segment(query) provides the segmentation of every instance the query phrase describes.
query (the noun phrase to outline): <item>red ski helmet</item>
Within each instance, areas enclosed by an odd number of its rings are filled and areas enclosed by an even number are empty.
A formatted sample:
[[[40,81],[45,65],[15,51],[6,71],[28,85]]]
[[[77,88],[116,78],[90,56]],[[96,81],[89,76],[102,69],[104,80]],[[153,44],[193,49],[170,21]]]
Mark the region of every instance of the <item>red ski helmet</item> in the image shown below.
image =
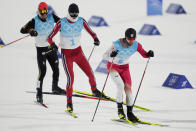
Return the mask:
[[[47,14],[48,12],[48,6],[45,2],[41,2],[38,7],[38,10],[40,14]]]

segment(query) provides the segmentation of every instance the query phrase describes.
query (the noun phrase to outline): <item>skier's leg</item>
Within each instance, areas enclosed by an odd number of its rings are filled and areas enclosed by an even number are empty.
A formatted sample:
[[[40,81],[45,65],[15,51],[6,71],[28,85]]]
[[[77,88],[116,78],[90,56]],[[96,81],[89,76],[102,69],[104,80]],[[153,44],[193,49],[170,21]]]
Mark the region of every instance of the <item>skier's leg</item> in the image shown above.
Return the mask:
[[[130,72],[128,67],[123,69],[125,70],[122,72],[121,71],[121,76],[125,84],[124,90],[125,90],[126,97],[127,111],[127,116],[130,121],[137,122],[138,120],[138,119],[133,113],[133,96],[131,88],[132,83],[131,78]]]
[[[73,65],[73,61],[71,57],[67,57],[66,55],[62,53],[62,61],[65,72],[67,76],[67,84],[66,89],[67,103],[67,107],[69,107],[69,105],[72,105],[72,100],[73,86],[74,78]],[[73,111],[73,107],[71,107],[72,112]]]
[[[88,77],[90,86],[91,86],[91,90],[96,90],[96,83],[94,75],[91,67],[88,61],[84,55],[82,51],[81,49],[81,51],[78,55],[76,61],[76,63],[86,75]]]
[[[123,79],[122,81],[121,77],[117,71],[113,70],[112,71],[110,74],[111,77],[115,84],[116,84],[117,88],[117,92],[116,97],[117,101],[118,115],[120,119],[125,119],[126,117],[124,113],[123,106],[123,98],[124,84]]]
[[[37,61],[39,73],[37,80],[37,88],[36,86],[37,92],[36,97],[38,102],[43,102],[42,91],[43,80],[45,76],[46,72],[46,57],[42,55],[42,53],[44,50],[44,48],[41,48],[37,47]]]
[[[118,103],[122,103],[123,101],[123,97],[124,87],[124,83],[122,79],[121,78],[121,77],[118,72],[113,70],[114,71],[110,72],[110,75],[112,79],[116,85],[117,89],[117,94],[116,95],[117,101]]]
[[[58,56],[56,51],[54,51],[50,52],[47,56],[47,59],[51,67],[53,72],[53,76],[51,77],[53,77],[52,86],[52,92],[60,94],[66,94],[65,90],[61,89],[58,85],[59,77],[59,63]]]

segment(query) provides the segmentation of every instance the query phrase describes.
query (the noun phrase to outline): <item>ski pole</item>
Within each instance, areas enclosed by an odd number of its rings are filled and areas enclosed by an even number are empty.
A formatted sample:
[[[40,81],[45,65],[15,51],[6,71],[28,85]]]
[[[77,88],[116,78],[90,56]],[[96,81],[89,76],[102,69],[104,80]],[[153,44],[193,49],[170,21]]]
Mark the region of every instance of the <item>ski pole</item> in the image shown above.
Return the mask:
[[[16,42],[25,38],[31,35],[29,35],[29,34],[25,36],[13,41],[9,43],[4,45],[0,45],[0,48],[2,48]]]
[[[106,83],[107,81],[112,67],[114,58],[113,57],[112,62],[111,64],[106,78],[104,84],[102,91],[102,94],[106,85]],[[98,108],[100,102],[100,98],[99,99],[95,110],[92,120],[93,123],[94,119],[94,118]]]
[[[89,61],[92,54],[94,50],[95,46],[95,44],[91,52],[89,58],[88,56],[88,61]]]
[[[140,82],[139,87],[136,94],[133,104],[134,107],[139,91],[143,80],[148,64],[150,59],[151,58],[149,58],[146,64],[142,77]]]

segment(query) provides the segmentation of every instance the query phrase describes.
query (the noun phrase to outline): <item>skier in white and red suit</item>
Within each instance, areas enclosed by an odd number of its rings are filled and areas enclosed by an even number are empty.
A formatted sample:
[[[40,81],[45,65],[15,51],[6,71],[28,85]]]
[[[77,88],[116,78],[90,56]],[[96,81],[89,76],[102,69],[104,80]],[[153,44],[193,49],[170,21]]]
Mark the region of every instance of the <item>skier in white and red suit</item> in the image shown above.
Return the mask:
[[[89,81],[93,95],[100,97],[104,96],[97,88],[95,78],[92,70],[91,67],[82,50],[80,41],[81,35],[82,30],[84,29],[91,35],[94,40],[94,45],[99,46],[100,42],[97,36],[91,29],[88,24],[83,18],[78,16],[79,14],[79,10],[78,6],[74,3],[73,3],[69,6],[68,10],[68,14],[67,17],[61,18],[57,23],[53,30],[48,37],[48,41],[50,45],[51,43],[51,48],[58,48],[55,44],[52,39],[57,33],[60,29],[60,45],[62,53],[62,60],[65,72],[67,76],[67,84],[66,88],[67,102],[67,109],[73,111],[72,99],[73,87],[74,77],[73,66],[73,62],[75,62],[83,71],[87,76],[89,79]]]
[[[138,122],[139,119],[134,115],[132,111],[134,102],[131,88],[132,84],[131,77],[129,69],[129,60],[132,55],[137,52],[139,52],[141,56],[145,58],[154,57],[154,53],[151,49],[147,52],[143,49],[142,45],[137,41],[136,40],[136,30],[132,28],[128,28],[125,32],[125,37],[117,40],[113,42],[112,46],[105,52],[104,57],[104,58],[108,60],[107,67],[108,71],[110,71],[110,75],[117,87],[117,101],[118,115],[120,119],[125,119],[126,117],[124,113],[123,106],[123,91],[125,91],[126,98],[127,112],[127,119],[133,122]]]

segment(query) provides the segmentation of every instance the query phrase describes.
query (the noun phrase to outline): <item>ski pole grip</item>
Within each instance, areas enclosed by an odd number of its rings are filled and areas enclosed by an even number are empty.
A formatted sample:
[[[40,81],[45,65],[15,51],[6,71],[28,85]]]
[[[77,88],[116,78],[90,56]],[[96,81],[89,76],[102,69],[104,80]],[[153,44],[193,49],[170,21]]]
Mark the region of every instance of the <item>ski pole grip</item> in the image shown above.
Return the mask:
[[[48,50],[50,51],[42,52],[42,55],[46,55],[52,51],[53,50]]]

